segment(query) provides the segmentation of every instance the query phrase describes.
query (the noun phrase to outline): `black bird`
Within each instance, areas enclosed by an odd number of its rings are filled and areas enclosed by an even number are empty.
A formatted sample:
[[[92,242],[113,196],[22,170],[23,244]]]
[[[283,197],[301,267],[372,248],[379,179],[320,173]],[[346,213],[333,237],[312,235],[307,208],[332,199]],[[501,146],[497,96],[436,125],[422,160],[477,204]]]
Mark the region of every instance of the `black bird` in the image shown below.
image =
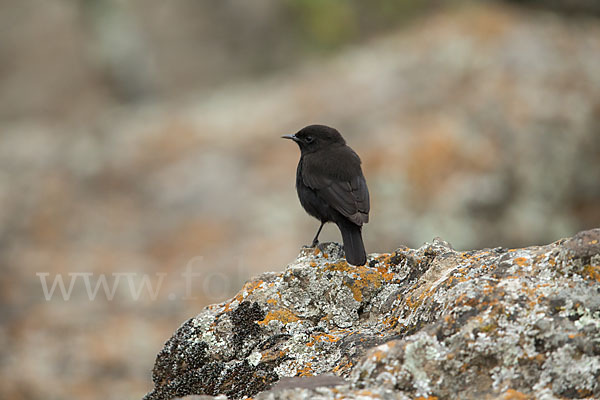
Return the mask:
[[[286,135],[281,137],[293,140],[299,145],[301,153],[296,176],[296,187],[300,203],[308,213],[322,222],[313,240],[311,247],[318,245],[318,237],[325,223],[332,222],[338,226],[342,235],[346,260],[352,265],[364,265],[367,260],[361,233],[362,225],[368,222],[370,206],[368,188],[361,169],[361,159],[347,144],[337,129],[322,125],[310,125],[291,135]]]

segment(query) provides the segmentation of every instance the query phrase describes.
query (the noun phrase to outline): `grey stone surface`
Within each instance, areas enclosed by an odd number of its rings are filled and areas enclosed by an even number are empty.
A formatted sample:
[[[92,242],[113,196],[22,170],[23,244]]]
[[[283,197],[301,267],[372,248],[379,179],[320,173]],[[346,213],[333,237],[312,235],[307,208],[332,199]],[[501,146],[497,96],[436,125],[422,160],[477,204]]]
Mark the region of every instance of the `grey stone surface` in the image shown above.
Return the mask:
[[[600,229],[593,229],[548,245],[516,249],[499,248],[457,252],[439,238],[417,249],[401,248],[390,254],[371,254],[367,266],[350,267],[343,258],[338,244],[330,243],[318,249],[305,249],[282,273],[266,273],[246,283],[240,292],[229,301],[210,306],[182,325],[157,356],[154,372],[155,389],[146,396],[146,400],[166,399],[193,394],[225,395],[233,399],[258,395],[258,399],[361,398],[399,399],[425,397],[473,399],[488,398],[586,398],[600,396]],[[271,390],[272,385],[285,377],[309,377],[332,373],[342,378],[337,382],[329,380],[287,380]]]

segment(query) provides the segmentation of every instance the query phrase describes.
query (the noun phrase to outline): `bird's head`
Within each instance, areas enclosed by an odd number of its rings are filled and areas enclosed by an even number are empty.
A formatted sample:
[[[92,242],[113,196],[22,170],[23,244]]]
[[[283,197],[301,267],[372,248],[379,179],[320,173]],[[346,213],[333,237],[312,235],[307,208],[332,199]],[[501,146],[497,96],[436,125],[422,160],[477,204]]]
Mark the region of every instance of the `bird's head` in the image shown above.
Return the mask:
[[[310,152],[318,150],[322,148],[338,145],[345,145],[345,141],[341,135],[336,129],[323,125],[310,125],[291,135],[285,135],[281,138],[291,139],[297,143],[303,152]]]

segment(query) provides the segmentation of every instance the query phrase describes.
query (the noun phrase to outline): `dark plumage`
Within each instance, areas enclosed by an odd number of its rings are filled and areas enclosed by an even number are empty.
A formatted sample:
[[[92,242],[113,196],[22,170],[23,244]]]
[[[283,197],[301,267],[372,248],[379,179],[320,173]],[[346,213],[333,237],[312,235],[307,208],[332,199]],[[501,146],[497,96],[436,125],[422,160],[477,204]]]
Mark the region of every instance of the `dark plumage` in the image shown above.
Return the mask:
[[[282,136],[296,142],[300,147],[301,155],[296,174],[296,187],[300,203],[308,213],[322,222],[312,242],[312,248],[318,244],[318,237],[324,224],[333,221],[338,227],[342,235],[346,260],[352,265],[364,265],[367,260],[361,233],[362,225],[368,222],[370,206],[368,189],[361,168],[361,159],[347,144],[337,129],[322,125],[311,125],[302,129],[295,134]]]

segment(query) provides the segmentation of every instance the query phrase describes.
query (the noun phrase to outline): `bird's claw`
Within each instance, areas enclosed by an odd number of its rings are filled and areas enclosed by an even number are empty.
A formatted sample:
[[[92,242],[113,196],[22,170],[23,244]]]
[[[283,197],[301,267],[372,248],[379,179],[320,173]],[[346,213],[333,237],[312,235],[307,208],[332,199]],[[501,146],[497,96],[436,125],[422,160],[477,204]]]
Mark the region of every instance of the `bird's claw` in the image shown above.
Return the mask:
[[[312,244],[308,245],[303,245],[302,248],[310,249],[311,248],[317,248],[315,247],[319,246],[320,242],[317,240],[318,241],[313,241]]]

